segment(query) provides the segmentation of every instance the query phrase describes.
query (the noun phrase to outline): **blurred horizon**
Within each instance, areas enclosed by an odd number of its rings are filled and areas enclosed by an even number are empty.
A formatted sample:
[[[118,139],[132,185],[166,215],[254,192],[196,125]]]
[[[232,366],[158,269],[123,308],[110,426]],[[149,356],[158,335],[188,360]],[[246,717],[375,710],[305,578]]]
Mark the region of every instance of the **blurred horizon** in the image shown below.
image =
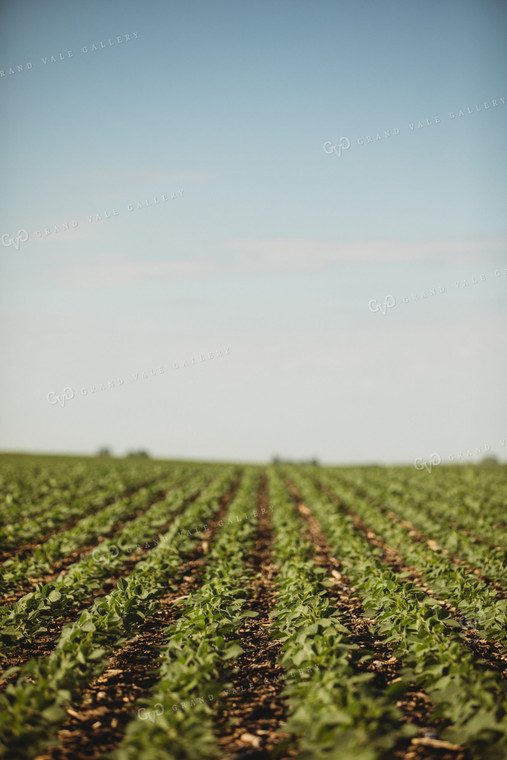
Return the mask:
[[[355,468],[360,467],[415,467],[420,471],[430,472],[437,466],[441,467],[458,466],[507,466],[507,456],[503,460],[501,455],[485,448],[482,453],[472,453],[471,457],[467,459],[467,452],[463,451],[446,457],[441,457],[438,463],[432,462],[431,456],[424,458],[417,458],[417,461],[401,461],[386,463],[378,461],[344,463],[340,462],[321,461],[317,456],[307,460],[287,459],[276,455],[266,460],[255,460],[217,459],[185,457],[165,457],[153,456],[148,449],[142,449],[142,455],[128,451],[120,452],[111,451],[107,454],[100,454],[100,446],[93,452],[21,451],[0,450],[0,456],[8,456],[60,458],[64,457],[94,459],[102,461],[127,459],[137,461],[141,459],[147,461],[186,462],[200,464],[229,464],[241,466],[256,466],[289,465]],[[505,441],[501,441],[499,446],[505,446]]]

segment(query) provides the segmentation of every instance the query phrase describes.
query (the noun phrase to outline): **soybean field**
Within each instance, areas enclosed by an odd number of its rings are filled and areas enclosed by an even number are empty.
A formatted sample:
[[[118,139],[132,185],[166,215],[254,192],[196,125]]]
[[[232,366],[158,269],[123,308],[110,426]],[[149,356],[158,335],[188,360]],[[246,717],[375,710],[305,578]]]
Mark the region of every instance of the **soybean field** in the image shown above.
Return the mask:
[[[443,465],[421,470],[411,467],[334,467],[290,464],[250,465],[198,462],[5,454],[0,456],[0,757],[45,760],[183,760],[285,760],[501,760],[507,758],[507,465]]]

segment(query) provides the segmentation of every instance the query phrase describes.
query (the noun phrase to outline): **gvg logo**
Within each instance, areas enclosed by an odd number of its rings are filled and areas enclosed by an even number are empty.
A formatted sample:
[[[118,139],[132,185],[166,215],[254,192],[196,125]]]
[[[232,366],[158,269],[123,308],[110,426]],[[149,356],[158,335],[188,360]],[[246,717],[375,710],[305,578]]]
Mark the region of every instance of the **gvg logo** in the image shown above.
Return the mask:
[[[479,625],[479,621],[477,618],[473,618],[469,619],[464,616],[461,616],[458,620],[458,622],[461,626],[463,628],[468,628],[477,629]]]
[[[330,155],[334,152],[338,158],[340,158],[344,150],[348,150],[350,147],[350,140],[346,137],[341,137],[338,142],[338,145],[333,145],[330,141],[326,141],[323,145],[323,149],[326,154]]]
[[[8,233],[4,233],[1,238],[2,244],[6,247],[14,246],[16,250],[19,250],[20,244],[25,242],[29,239],[29,234],[26,230],[22,229],[18,231],[16,236],[11,237]]]
[[[150,720],[154,723],[157,717],[161,716],[164,712],[164,706],[160,703],[156,703],[153,710],[148,711],[144,708],[140,708],[137,713],[140,720]]]
[[[111,545],[101,549],[96,549],[92,552],[92,556],[95,561],[99,563],[107,563],[113,558],[117,557],[119,553],[119,548],[115,545]]]
[[[62,394],[57,394],[54,392],[49,392],[47,396],[48,403],[53,404],[59,403],[63,407],[65,407],[66,401],[74,399],[74,392],[71,387],[65,387]]]
[[[396,306],[396,300],[394,296],[388,295],[382,303],[377,302],[376,299],[370,299],[368,306],[371,312],[376,312],[380,311],[386,317],[387,310]]]
[[[431,473],[433,466],[438,466],[442,461],[440,456],[438,453],[434,453],[428,458],[416,458],[414,464],[414,465],[417,470],[421,470],[425,469]]]

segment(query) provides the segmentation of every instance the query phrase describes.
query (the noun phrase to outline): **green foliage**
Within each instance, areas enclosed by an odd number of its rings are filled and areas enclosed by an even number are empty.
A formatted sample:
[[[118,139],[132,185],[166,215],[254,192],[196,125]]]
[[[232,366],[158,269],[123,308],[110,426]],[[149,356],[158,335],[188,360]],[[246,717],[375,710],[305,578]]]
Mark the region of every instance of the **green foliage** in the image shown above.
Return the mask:
[[[463,742],[480,760],[499,760],[505,756],[507,748],[507,691],[496,670],[484,668],[479,660],[467,651],[467,631],[452,624],[452,615],[410,582],[404,580],[382,561],[382,554],[366,540],[362,532],[358,531],[351,516],[330,499],[307,477],[294,468],[290,470],[290,475],[304,499],[320,522],[333,552],[343,565],[348,576],[356,586],[367,615],[374,618],[376,630],[395,646],[397,655],[403,662],[402,678],[424,689],[437,708],[438,715],[449,724],[442,737],[455,742]],[[459,585],[463,579],[431,552],[418,554],[420,568],[426,578],[445,578],[453,594],[463,593],[463,598],[456,599],[458,608],[465,613],[473,609],[480,621],[480,627],[504,636],[505,615],[501,621],[496,605],[501,606],[494,595],[485,594],[472,605],[468,599],[469,587]],[[348,508],[358,512],[376,532],[388,527],[379,509],[366,510],[366,502],[352,490],[340,487],[336,489]],[[482,583],[476,592],[482,594]]]
[[[211,547],[201,587],[186,599],[182,614],[174,625],[166,631],[167,643],[161,651],[162,661],[158,672],[159,678],[148,699],[141,701],[148,712],[153,712],[158,704],[162,709],[162,714],[153,721],[146,721],[139,717],[128,725],[126,736],[120,747],[111,754],[112,760],[136,760],[140,757],[152,757],[157,760],[179,760],[185,758],[204,760],[220,757],[221,753],[214,737],[212,719],[215,696],[225,685],[222,681],[229,662],[242,655],[243,649],[236,637],[245,619],[257,614],[244,608],[248,601],[248,583],[252,573],[246,563],[255,532],[255,499],[259,476],[255,471],[249,471],[243,480],[229,509],[228,517]]]
[[[187,505],[185,512],[175,519],[157,547],[151,550],[127,578],[120,578],[115,589],[108,595],[97,598],[91,608],[83,611],[77,621],[64,627],[55,649],[46,659],[28,661],[21,669],[17,681],[9,685],[4,693],[0,695],[0,757],[33,758],[51,744],[65,715],[62,706],[70,702],[74,690],[87,682],[102,671],[113,648],[135,634],[136,626],[158,609],[158,599],[167,587],[168,579],[177,577],[181,570],[182,561],[194,547],[197,538],[186,534],[196,525],[209,518],[218,509],[218,498],[234,477],[234,469],[221,467],[221,472],[196,500]],[[52,584],[38,587],[36,594],[24,599],[25,611],[29,621],[36,617],[39,633],[45,629],[40,623],[42,611],[50,616]],[[80,576],[77,572],[67,591],[70,595]],[[63,596],[54,605],[61,604]]]
[[[207,549],[197,589],[178,601],[177,621],[165,631],[156,683],[138,708],[111,760],[153,760],[210,759],[221,757],[212,719],[243,655],[242,628],[255,613],[250,607],[253,567],[247,560],[255,542],[257,494],[262,473],[267,473],[276,569],[270,635],[279,645],[288,718],[284,728],[292,737],[278,748],[291,744],[300,760],[390,760],[418,729],[406,723],[397,703],[410,685],[425,692],[442,727],[440,737],[464,746],[472,760],[503,760],[507,755],[507,693],[498,673],[472,653],[470,644],[480,636],[505,645],[507,539],[505,534],[506,466],[434,467],[431,473],[410,468],[330,468],[308,464],[277,464],[269,468],[157,462],[134,457],[123,460],[1,455],[0,549],[7,550],[47,535],[35,549],[5,561],[0,568],[0,594],[15,593],[27,579],[39,580],[32,592],[0,608],[0,655],[7,663],[21,645],[45,637],[63,617],[72,620],[63,627],[52,654],[6,669],[1,678],[13,678],[0,697],[0,758],[33,760],[53,744],[79,689],[103,672],[113,651],[136,636],[142,623],[159,611],[160,600],[182,575],[205,526],[217,513],[221,497],[241,472],[242,480],[215,537]],[[289,477],[321,527],[332,555],[339,560],[367,617],[373,619],[371,631],[391,645],[397,658],[396,680],[381,688],[371,672],[375,653],[357,645],[346,619],[327,593],[333,583],[325,568],[318,566],[302,520],[286,486]],[[421,585],[414,584],[412,570],[401,572],[388,563],[389,554],[357,528],[354,515],[421,576]],[[77,558],[51,583],[39,582],[63,557]],[[79,558],[79,550],[89,544],[95,548]]]

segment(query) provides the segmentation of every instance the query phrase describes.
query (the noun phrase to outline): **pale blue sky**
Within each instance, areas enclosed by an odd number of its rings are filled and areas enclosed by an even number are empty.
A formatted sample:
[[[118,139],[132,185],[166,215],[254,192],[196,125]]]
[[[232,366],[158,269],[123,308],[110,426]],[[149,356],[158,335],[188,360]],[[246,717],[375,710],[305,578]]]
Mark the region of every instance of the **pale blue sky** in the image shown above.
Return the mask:
[[[506,378],[507,154],[507,8],[503,2],[214,2],[71,2],[67,0],[10,1],[0,11],[1,188],[0,192],[2,359],[0,445],[3,449],[88,452],[108,443],[117,454],[145,445],[154,455],[263,461],[275,454],[295,458],[317,457],[326,462],[409,461],[436,451],[444,458],[487,445],[504,459],[507,424],[504,391]],[[173,364],[228,347],[229,355],[175,370]],[[350,146],[340,155],[324,153],[324,143],[337,144],[344,137]],[[374,312],[369,306],[391,295],[397,306]],[[64,405],[47,401],[68,387],[75,393]],[[162,366],[166,372],[138,382],[133,376]],[[90,393],[113,378],[123,378],[122,387]],[[19,230],[28,232],[28,241],[17,243]]]

